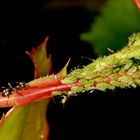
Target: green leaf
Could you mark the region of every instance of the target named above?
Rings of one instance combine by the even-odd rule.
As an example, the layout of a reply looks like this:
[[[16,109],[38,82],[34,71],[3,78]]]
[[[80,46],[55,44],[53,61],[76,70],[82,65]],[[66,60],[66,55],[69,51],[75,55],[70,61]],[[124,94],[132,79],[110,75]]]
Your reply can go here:
[[[46,120],[44,108],[46,111],[46,107],[48,103],[46,101],[42,101],[40,102],[34,103],[30,105],[28,105],[24,107],[18,107],[12,108],[11,112],[4,117],[3,118],[1,123],[0,132],[0,140],[36,140],[40,140],[46,138],[47,133],[46,132]]]
[[[127,37],[131,35],[131,34],[135,32],[139,32],[140,30],[139,21],[140,23],[140,13],[137,9],[135,5],[132,0],[118,0],[112,1],[114,0],[108,0],[106,4],[103,8],[100,16],[95,19],[95,22],[92,22],[90,31],[81,35],[81,39],[86,41],[92,45],[94,50],[97,55],[103,55],[108,53],[107,47],[108,48],[109,48],[116,51],[126,44],[127,41]]]
[[[30,106],[30,110],[28,112],[28,116],[26,118],[26,124],[25,126],[22,134],[22,138],[19,140],[46,140],[46,139],[48,135],[48,131],[47,131],[48,129],[46,123],[47,125],[46,118],[46,114],[47,106],[49,102],[49,100],[42,100],[44,101],[37,102],[30,105],[28,106]]]
[[[47,36],[41,45],[36,48],[32,48],[31,52],[26,51],[27,55],[28,54],[32,61],[34,65],[35,71],[35,78],[46,75],[50,73],[51,73],[51,67],[52,69],[51,60],[51,56],[47,56],[46,50],[47,40],[48,42],[48,38]]]
[[[25,106],[27,107],[22,107],[12,108],[12,110],[10,114],[6,117],[3,117],[0,128],[0,139],[3,140],[18,140],[20,139],[25,125],[24,125],[26,121],[26,119],[25,119],[28,114],[30,107],[31,106]]]

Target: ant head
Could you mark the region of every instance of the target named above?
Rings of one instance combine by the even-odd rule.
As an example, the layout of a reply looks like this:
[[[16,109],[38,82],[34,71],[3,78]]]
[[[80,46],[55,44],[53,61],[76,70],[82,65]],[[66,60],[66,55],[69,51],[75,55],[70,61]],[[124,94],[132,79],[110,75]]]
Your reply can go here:
[[[23,88],[25,87],[25,83],[23,82],[16,82],[17,86],[16,84],[16,89]]]
[[[9,96],[12,92],[12,90],[11,92],[9,88],[5,88],[4,90],[3,88],[2,95],[4,97]]]

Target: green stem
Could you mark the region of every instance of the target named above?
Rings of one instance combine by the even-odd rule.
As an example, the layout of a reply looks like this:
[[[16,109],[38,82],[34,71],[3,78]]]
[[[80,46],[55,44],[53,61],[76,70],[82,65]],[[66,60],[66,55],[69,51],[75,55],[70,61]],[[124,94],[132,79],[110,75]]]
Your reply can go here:
[[[90,64],[82,69],[77,69],[72,72],[68,75],[62,80],[62,83],[67,84],[78,82],[84,85],[83,86],[82,88],[77,86],[70,88],[72,89],[68,92],[71,94],[83,91],[93,90],[95,89],[104,91],[107,89],[114,89],[117,87],[123,88],[128,87],[135,87],[140,84],[140,33],[136,34],[133,34],[129,39],[129,44],[120,51],[116,53],[112,54],[108,56],[101,57],[94,61]]]

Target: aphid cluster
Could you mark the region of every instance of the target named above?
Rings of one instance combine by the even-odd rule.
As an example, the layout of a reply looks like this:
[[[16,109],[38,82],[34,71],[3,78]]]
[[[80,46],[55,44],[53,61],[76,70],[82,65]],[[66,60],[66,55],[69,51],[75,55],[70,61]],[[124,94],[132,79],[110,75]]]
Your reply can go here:
[[[16,92],[16,90],[20,90],[24,88],[25,87],[25,83],[23,82],[17,82],[15,87],[14,87],[9,83],[8,82],[8,87],[2,87],[2,92],[1,90],[2,93],[0,94],[4,97],[6,97],[10,95],[14,92]]]

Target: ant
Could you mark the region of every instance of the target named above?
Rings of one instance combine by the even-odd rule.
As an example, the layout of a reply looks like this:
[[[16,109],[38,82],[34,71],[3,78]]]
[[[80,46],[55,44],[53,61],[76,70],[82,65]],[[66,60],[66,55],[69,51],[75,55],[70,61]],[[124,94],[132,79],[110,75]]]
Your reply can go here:
[[[25,83],[23,82],[16,82],[17,84],[15,88],[16,90],[19,89],[17,90],[22,89],[25,87]]]
[[[20,90],[24,88],[25,86],[24,82],[17,82],[17,83],[16,87],[12,87],[12,86],[9,82],[8,84],[8,88],[2,87],[3,88],[1,96],[2,95],[4,97],[6,97],[10,95],[17,90]]]

